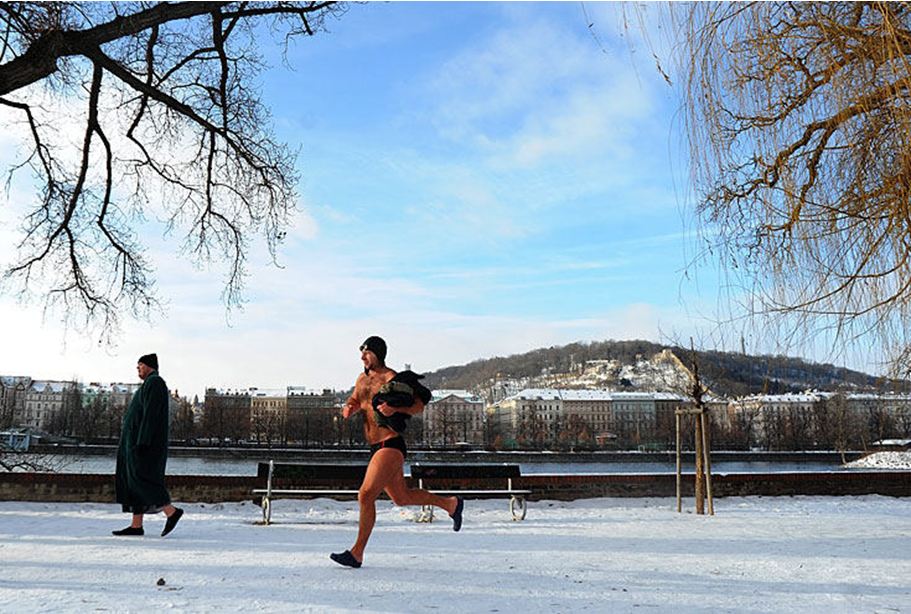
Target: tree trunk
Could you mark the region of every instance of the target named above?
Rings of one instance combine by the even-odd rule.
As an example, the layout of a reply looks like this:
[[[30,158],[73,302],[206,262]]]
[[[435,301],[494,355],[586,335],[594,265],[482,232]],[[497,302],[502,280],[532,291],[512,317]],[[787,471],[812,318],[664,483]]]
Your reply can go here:
[[[696,415],[695,426],[695,497],[696,513],[701,515],[705,514],[705,493],[704,454],[703,450],[702,425],[698,415]]]

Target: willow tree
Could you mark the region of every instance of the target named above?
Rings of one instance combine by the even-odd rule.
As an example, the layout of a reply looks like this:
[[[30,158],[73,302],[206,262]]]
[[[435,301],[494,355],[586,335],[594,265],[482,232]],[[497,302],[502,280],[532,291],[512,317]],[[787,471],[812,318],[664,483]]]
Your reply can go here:
[[[667,9],[677,41],[675,74],[684,96],[685,122],[700,221],[710,248],[734,277],[745,282],[750,308],[788,326],[778,330],[808,338],[820,333],[841,345],[878,335],[894,366],[908,371],[911,366],[911,117],[911,6],[907,3],[861,2],[729,3],[675,4]]]
[[[12,163],[10,174],[31,173],[36,195],[23,216],[15,259],[4,272],[5,290],[44,300],[48,307],[59,308],[64,322],[108,336],[116,332],[123,312],[144,318],[157,303],[153,263],[147,260],[139,227],[143,219],[165,219],[167,229],[183,237],[184,255],[197,262],[227,262],[224,298],[228,305],[237,304],[244,284],[246,253],[251,240],[259,234],[273,255],[295,206],[295,154],[272,133],[269,110],[260,97],[256,79],[264,64],[257,47],[269,36],[286,45],[293,37],[314,35],[328,17],[342,10],[332,2],[65,2],[0,2],[0,114],[7,136],[20,139],[19,158]]]

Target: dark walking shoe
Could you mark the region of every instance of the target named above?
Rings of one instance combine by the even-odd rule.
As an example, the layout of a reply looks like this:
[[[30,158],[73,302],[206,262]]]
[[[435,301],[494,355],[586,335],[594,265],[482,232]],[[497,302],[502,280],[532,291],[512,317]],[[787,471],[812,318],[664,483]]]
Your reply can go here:
[[[166,523],[161,535],[163,537],[169,534],[176,526],[178,522],[182,516],[184,512],[181,508],[176,508],[174,513],[169,517],[167,518]]]
[[[457,505],[455,511],[450,516],[453,520],[453,530],[456,532],[460,531],[462,523],[462,516],[464,505],[464,501],[462,497],[457,497]]]
[[[331,553],[330,558],[335,562],[341,565],[356,568],[361,568],[362,563],[353,556],[349,550],[347,550],[342,553]]]
[[[143,527],[136,528],[131,526],[120,530],[115,530],[111,532],[115,536],[144,536],[144,531]]]

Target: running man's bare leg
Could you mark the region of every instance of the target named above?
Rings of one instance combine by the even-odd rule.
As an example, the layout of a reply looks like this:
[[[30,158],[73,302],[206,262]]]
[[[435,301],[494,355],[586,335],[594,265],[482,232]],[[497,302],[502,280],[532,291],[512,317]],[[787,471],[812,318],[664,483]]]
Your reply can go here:
[[[357,539],[350,552],[358,561],[362,562],[364,550],[374,527],[376,518],[375,501],[397,475],[401,478],[403,470],[403,457],[400,451],[392,448],[385,448],[377,451],[370,460],[364,480],[359,490],[358,499],[360,509],[359,516],[359,527]]]
[[[408,488],[403,474],[400,470],[392,479],[385,489],[386,493],[395,504],[400,506],[417,505],[432,505],[441,508],[451,515],[455,512],[458,501],[455,496],[443,497],[434,494],[426,490],[420,489],[412,489]]]

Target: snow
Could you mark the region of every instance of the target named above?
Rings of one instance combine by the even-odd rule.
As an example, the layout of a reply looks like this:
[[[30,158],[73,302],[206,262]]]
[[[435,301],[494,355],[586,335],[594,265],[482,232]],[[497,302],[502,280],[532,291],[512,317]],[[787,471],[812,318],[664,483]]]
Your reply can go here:
[[[504,500],[467,501],[464,530],[454,533],[446,516],[431,524],[413,523],[414,508],[397,508],[387,501],[379,502],[377,523],[362,569],[347,569],[330,562],[327,554],[350,547],[357,529],[356,502],[276,500],[273,526],[258,525],[261,510],[250,503],[182,504],[187,514],[169,538],[159,538],[163,516],[147,517],[145,538],[114,538],[109,530],[125,526],[129,519],[115,504],[0,502],[0,610],[7,612],[143,612],[170,609],[186,612],[728,612],[911,612],[911,500],[868,495],[863,497],[718,498],[714,517],[675,513],[673,499],[600,499],[530,502],[527,521],[512,522]]]
[[[887,451],[883,451],[870,454],[864,457],[846,464],[845,466],[849,468],[868,469],[892,469],[911,470],[911,452]]]

